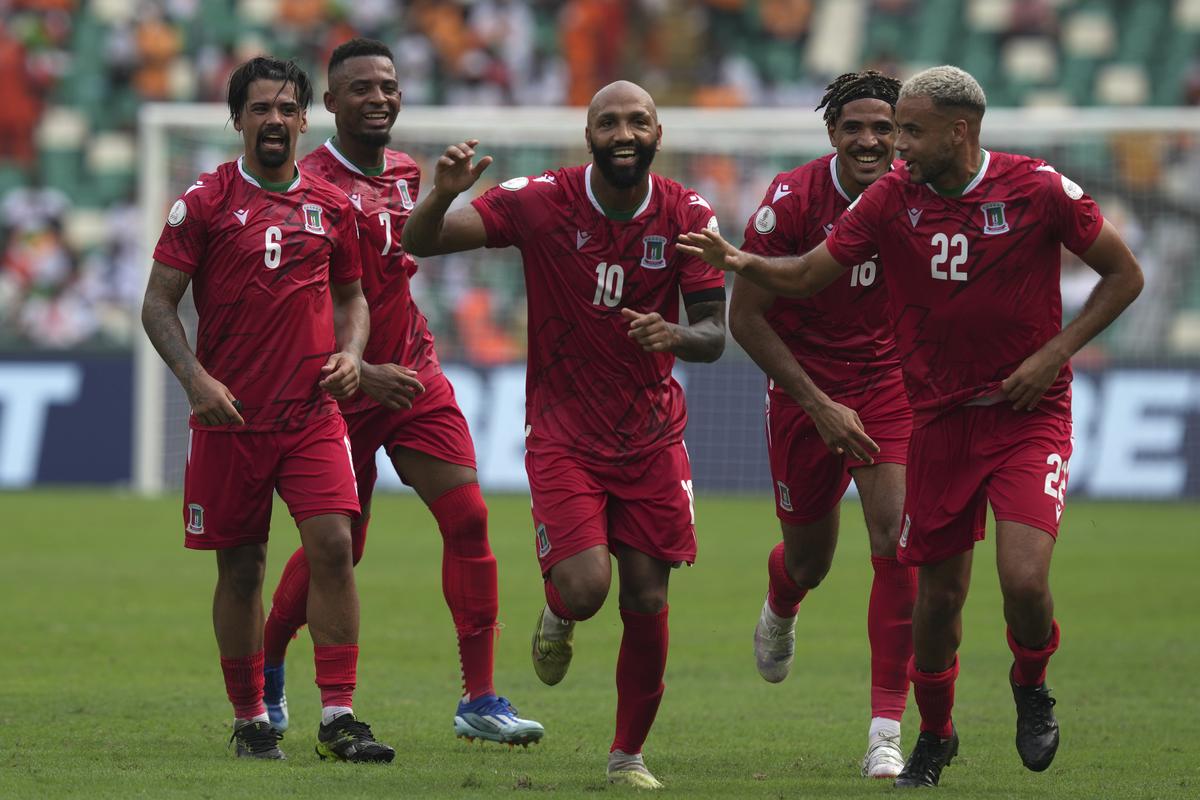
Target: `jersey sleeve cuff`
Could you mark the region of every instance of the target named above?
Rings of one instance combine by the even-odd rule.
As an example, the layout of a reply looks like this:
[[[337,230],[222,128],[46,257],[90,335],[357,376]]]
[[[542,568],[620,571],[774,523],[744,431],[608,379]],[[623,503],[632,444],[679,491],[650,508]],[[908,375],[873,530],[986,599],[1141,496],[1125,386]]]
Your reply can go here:
[[[825,242],[828,251],[833,258],[841,265],[846,268],[850,268],[857,263],[855,259],[849,258],[841,252],[841,247],[834,241],[827,238]]]
[[[490,248],[507,246],[498,242],[500,238],[498,226],[494,217],[494,213],[484,200],[482,196],[471,201],[471,204],[479,215],[485,229],[487,242],[485,246]]]
[[[195,271],[196,265],[183,260],[173,255],[156,250],[153,255],[153,260],[190,275]]]

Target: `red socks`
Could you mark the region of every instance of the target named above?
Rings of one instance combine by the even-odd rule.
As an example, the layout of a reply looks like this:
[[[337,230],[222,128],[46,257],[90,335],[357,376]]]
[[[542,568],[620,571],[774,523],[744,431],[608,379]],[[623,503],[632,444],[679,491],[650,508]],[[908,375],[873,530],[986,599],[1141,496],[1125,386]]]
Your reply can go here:
[[[443,537],[442,583],[445,600],[451,612],[457,632],[464,690],[471,699],[495,693],[493,683],[494,646],[498,608],[498,584],[496,560],[490,548],[487,531],[487,509],[477,482],[454,488],[439,497],[429,506]]]
[[[871,652],[871,698],[872,716],[900,720],[905,709],[909,688],[907,669],[912,652],[912,615],[916,594],[916,568],[902,565],[895,559],[871,556],[874,575],[868,609],[867,626]]]
[[[1019,686],[1038,686],[1045,682],[1046,669],[1051,656],[1058,648],[1060,641],[1060,631],[1056,620],[1052,620],[1052,625],[1050,639],[1039,649],[1026,648],[1014,639],[1011,629],[1007,629],[1007,640],[1015,659],[1012,674],[1013,681]]]
[[[796,615],[800,603],[809,591],[800,587],[793,581],[786,568],[784,543],[780,541],[770,553],[768,561],[769,584],[768,595],[768,602],[772,611],[779,617],[792,617]]]
[[[665,670],[669,642],[668,607],[664,607],[658,614],[641,614],[623,609],[620,612],[624,627],[616,671],[617,695],[616,731],[610,752],[618,749],[629,755],[640,753],[655,718],[665,688],[662,680]]]
[[[228,697],[234,708],[235,718],[249,720],[267,714],[262,700],[263,690],[263,654],[261,650],[250,656],[220,659]]]
[[[356,669],[359,649],[357,644],[341,644],[337,645],[314,645],[314,657],[316,676],[315,681],[320,690],[322,707],[334,706],[351,708],[356,682]]]
[[[959,662],[956,654],[953,664],[945,671],[933,673],[918,670],[913,659],[908,662],[908,676],[913,685],[915,698],[921,715],[921,732],[934,732],[941,739],[949,738],[952,732],[952,713],[955,682],[959,672]]]

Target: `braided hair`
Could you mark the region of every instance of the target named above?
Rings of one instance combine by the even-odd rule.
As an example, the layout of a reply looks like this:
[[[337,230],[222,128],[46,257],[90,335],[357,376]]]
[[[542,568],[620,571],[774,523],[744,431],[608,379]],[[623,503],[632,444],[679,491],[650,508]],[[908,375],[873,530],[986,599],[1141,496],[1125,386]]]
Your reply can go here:
[[[900,81],[874,70],[865,70],[861,72],[842,74],[829,84],[825,93],[815,110],[825,109],[823,118],[827,125],[834,125],[846,104],[861,99],[877,99],[882,100],[895,108],[901,85]]]

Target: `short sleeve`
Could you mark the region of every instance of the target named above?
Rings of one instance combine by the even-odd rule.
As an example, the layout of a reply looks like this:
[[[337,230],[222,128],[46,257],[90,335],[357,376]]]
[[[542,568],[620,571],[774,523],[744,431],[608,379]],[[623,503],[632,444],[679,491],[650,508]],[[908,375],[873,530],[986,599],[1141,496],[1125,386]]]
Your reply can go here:
[[[800,251],[797,234],[799,206],[799,197],[788,190],[788,186],[783,183],[787,173],[782,173],[773,180],[764,197],[761,205],[746,225],[742,249],[750,253],[769,257],[797,255]]]
[[[872,258],[879,250],[878,242],[883,214],[883,203],[885,195],[885,181],[881,180],[871,185],[851,204],[834,225],[825,240],[828,251],[837,262],[848,268]]]
[[[360,236],[356,214],[350,204],[339,207],[339,223],[330,260],[330,279],[332,283],[347,284],[362,278],[362,269],[359,245]]]
[[[700,291],[717,288],[725,288],[725,275],[698,257],[684,254],[676,248],[675,257],[679,259],[678,269],[680,290],[685,295]],[[681,232],[696,232],[707,229],[719,232],[719,224],[716,216],[708,202],[697,193],[689,193]]]
[[[203,261],[207,249],[208,227],[203,192],[215,191],[206,187],[202,181],[198,181],[173,203],[168,212],[166,221],[153,254],[155,260],[191,275]]]
[[[531,186],[530,178],[521,177],[511,179],[489,190],[471,202],[479,214],[486,230],[487,238],[486,246],[490,248],[498,248],[510,246],[520,246],[529,227],[528,220],[522,212],[528,198],[536,192]]]
[[[1052,213],[1047,217],[1058,220],[1058,234],[1062,243],[1075,254],[1082,254],[1094,243],[1100,232],[1103,225],[1103,217],[1098,206],[1090,196],[1085,193],[1081,187],[1066,176],[1053,171],[1047,193],[1047,201],[1050,205]]]

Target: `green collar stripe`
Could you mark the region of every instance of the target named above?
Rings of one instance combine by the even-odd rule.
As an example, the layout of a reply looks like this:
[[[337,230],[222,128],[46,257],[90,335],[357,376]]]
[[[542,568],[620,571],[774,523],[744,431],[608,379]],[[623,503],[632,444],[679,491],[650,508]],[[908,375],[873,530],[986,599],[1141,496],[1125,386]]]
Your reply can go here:
[[[353,162],[338,146],[337,137],[335,136],[326,141],[331,151],[343,164],[364,175],[370,177],[376,177],[382,174],[386,168],[386,157],[383,158],[379,166],[370,168],[365,168]]]

